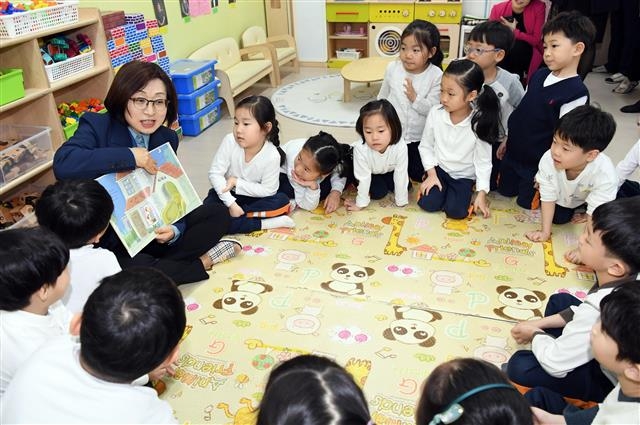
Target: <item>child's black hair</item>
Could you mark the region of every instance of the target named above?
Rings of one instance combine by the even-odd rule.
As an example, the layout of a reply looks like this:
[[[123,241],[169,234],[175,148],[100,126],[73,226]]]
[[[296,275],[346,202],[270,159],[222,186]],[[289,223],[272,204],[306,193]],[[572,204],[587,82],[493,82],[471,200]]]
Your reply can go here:
[[[480,66],[468,59],[460,59],[450,63],[444,73],[445,76],[454,76],[464,91],[465,95],[473,91],[477,91],[478,95],[475,101],[476,105],[471,121],[473,130],[478,138],[488,143],[494,143],[498,142],[502,131],[500,115],[500,105],[499,100],[494,90],[489,86],[484,84],[484,74]]]
[[[384,99],[370,101],[362,107],[361,107],[359,116],[356,123],[356,131],[362,139],[363,143],[365,143],[364,127],[364,120],[369,117],[377,114],[381,114],[391,131],[391,138],[390,145],[396,144],[400,141],[402,134],[402,127],[401,122],[395,109],[389,101]]]
[[[640,364],[640,332],[638,332],[638,325],[640,322],[640,282],[635,280],[623,284],[617,287],[609,294],[602,299],[600,303],[601,314],[600,316],[602,331],[614,340],[618,347],[618,354],[615,360],[622,361],[628,361],[635,364]]]
[[[130,268],[105,278],[89,297],[83,309],[82,322],[80,329],[81,359],[98,377],[111,382],[129,383],[153,370],[165,361],[182,338],[186,324],[185,307],[181,294],[172,280],[163,273],[154,268]]]
[[[427,62],[441,68],[444,55],[440,47],[440,34],[438,28],[433,23],[419,19],[414,19],[404,30],[401,35],[401,40],[409,36],[413,35],[418,43],[424,47],[430,53],[434,46],[436,50],[434,54]]]
[[[441,413],[458,397],[471,390],[487,384],[509,384],[508,378],[495,366],[485,361],[473,358],[459,358],[441,364],[435,368],[426,381],[418,404],[416,408],[416,425],[428,425],[435,415]],[[459,404],[465,409],[460,418],[455,421],[455,425],[497,424],[506,425],[529,425],[533,423],[532,414],[528,403],[522,395],[514,388],[493,388],[473,395],[463,400]]]
[[[495,47],[504,51],[507,56],[512,49],[515,39],[512,30],[498,21],[493,21],[489,20],[474,26],[469,35],[469,40],[480,43],[484,43]]]
[[[282,363],[274,368],[269,377],[260,406],[257,419],[257,425],[364,425],[368,424],[371,418],[366,400],[360,388],[343,368],[331,360],[323,357],[312,355],[301,355]]]
[[[30,297],[44,286],[54,286],[59,276],[63,273],[69,261],[69,250],[56,234],[43,227],[36,227],[32,228],[25,228],[11,229],[0,232],[0,310],[9,311],[16,311],[27,307],[30,303]]]
[[[281,166],[285,163],[286,155],[280,147],[279,131],[280,133],[279,125],[276,116],[275,109],[270,99],[264,96],[259,96],[253,95],[243,99],[237,104],[236,109],[244,108],[248,109],[261,128],[265,128],[267,123],[271,123],[271,129],[267,135],[267,140],[277,147],[279,153],[281,158],[280,163]]]
[[[65,243],[70,250],[86,245],[88,241],[95,237],[107,227],[113,210],[113,202],[105,188],[95,180],[84,179],[82,180],[67,180],[59,181],[47,187],[42,194],[35,207],[36,216],[40,225],[48,228],[58,235]]]
[[[321,131],[317,135],[311,136],[305,143],[302,148],[310,152],[316,162],[319,170],[322,175],[326,175],[335,172],[343,176],[348,172],[349,160],[352,154],[351,146],[346,144],[339,143],[331,134]]]
[[[550,34],[563,33],[565,37],[569,38],[573,44],[581,42],[585,45],[585,49],[593,45],[596,35],[596,30],[595,26],[591,20],[577,11],[569,11],[560,13],[550,20],[546,22],[542,29],[543,37]]]
[[[640,224],[640,196],[627,198],[620,198],[600,205],[593,211],[592,220],[593,232],[600,231],[601,233],[600,237],[608,255],[621,259],[629,268],[629,275],[640,272]]]
[[[585,152],[593,150],[603,151],[608,146],[614,135],[616,130],[616,122],[611,114],[596,107],[591,105],[581,105],[562,116],[557,122],[555,130],[555,134],[564,140],[568,140],[573,144],[581,148]]]

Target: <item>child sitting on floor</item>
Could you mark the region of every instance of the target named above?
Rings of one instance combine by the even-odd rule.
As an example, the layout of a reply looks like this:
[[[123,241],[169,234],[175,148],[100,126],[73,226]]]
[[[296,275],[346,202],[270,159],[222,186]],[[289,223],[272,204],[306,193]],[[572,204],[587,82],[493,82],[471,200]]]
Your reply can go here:
[[[394,193],[396,207],[402,207],[408,204],[408,189],[409,185],[408,166],[408,150],[407,145],[402,138],[402,127],[398,116],[392,104],[385,99],[367,102],[360,110],[360,114],[356,124],[356,131],[360,136],[362,141],[353,144],[353,168],[354,176],[357,181],[357,199],[346,199],[344,203],[347,211],[358,211],[367,207],[372,199],[382,199],[390,192]]]
[[[312,355],[300,355],[278,365],[270,373],[260,405],[257,418],[257,425],[286,425],[290,424],[303,425],[326,424],[373,425],[364,394],[344,368],[328,358]]]
[[[602,366],[616,375],[618,384],[600,405],[584,410],[577,409],[567,404],[563,397],[550,390],[537,388],[528,392],[525,396],[532,403],[534,414],[540,424],[573,424],[577,425],[600,424],[640,424],[640,334],[637,329],[637,325],[640,321],[640,285],[622,285],[603,298],[600,304],[601,313],[600,320],[593,327],[591,333],[591,346],[595,358]],[[558,415],[549,413],[563,413]]]
[[[528,425],[533,424],[531,411],[525,399],[509,382],[505,375],[495,366],[485,361],[472,358],[458,358],[441,364],[434,369],[425,382],[419,402],[416,408],[416,425],[456,424],[461,425],[499,424],[504,425]]]
[[[72,314],[60,301],[64,294],[69,282],[69,273],[67,265],[69,261],[69,251],[61,240],[47,228],[30,228],[7,230],[0,233],[0,313],[0,397],[4,393],[17,370],[30,355],[53,337],[68,334]]]
[[[295,222],[286,215],[289,211],[289,199],[283,193],[278,193],[280,166],[284,163],[285,154],[279,147],[279,129],[273,105],[269,99],[263,96],[249,96],[239,102],[235,110],[233,132],[224,137],[213,159],[208,175],[212,186],[203,204],[223,204],[228,207],[231,217],[230,234],[250,232],[281,227],[295,227]]]
[[[618,180],[613,162],[602,152],[609,144],[615,132],[616,124],[611,114],[589,105],[584,105],[576,108],[565,115],[558,121],[550,150],[545,153],[539,163],[539,170],[535,177],[540,193],[542,230],[527,232],[526,237],[532,241],[541,242],[548,240],[551,235],[551,225],[571,222],[589,221],[595,208],[602,204],[615,199]],[[576,214],[577,209],[586,204],[586,220]]]
[[[617,197],[631,197],[640,195],[640,183],[629,179],[633,173],[640,169],[640,139],[636,143],[627,154],[623,160],[618,163],[616,169],[619,179],[618,185],[619,187]]]
[[[615,378],[602,369],[594,358],[588,342],[590,330],[601,315],[598,308],[601,299],[618,286],[625,284],[638,284],[637,280],[640,269],[640,231],[640,213],[640,197],[615,200],[601,205],[595,209],[591,221],[587,223],[578,245],[581,257],[586,266],[594,270],[597,281],[583,302],[568,293],[553,294],[549,299],[545,312],[545,318],[520,322],[510,332],[518,344],[531,343],[531,350],[516,351],[507,364],[507,374],[514,383],[527,387],[543,387],[553,389],[563,396],[586,401],[601,402],[613,387]]]
[[[35,208],[36,216],[40,225],[48,228],[58,235],[70,250],[70,284],[62,299],[63,302],[72,313],[81,312],[88,297],[103,278],[118,273],[121,269],[116,257],[111,251],[94,246],[106,232],[113,209],[112,199],[104,187],[94,179],[59,181],[45,189]]]
[[[0,407],[0,423],[177,423],[169,403],[159,399],[155,390],[141,384],[147,382],[147,375],[159,379],[167,373],[173,373],[173,366],[178,356],[178,344],[183,335],[186,323],[185,306],[181,294],[171,279],[158,270],[150,268],[129,268],[115,275],[104,278],[96,290],[89,296],[81,316],[75,316],[71,327],[74,334],[79,334],[80,344],[67,337],[60,337],[34,354],[18,372],[5,394]]]
[[[335,211],[340,205],[340,198],[346,184],[346,177],[344,177],[351,153],[351,149],[349,145],[338,143],[333,136],[320,130],[318,134],[307,139],[297,139],[289,141],[282,148],[286,155],[285,165],[281,166],[279,192],[283,193],[294,200],[296,206],[309,211],[315,210],[323,199],[324,214],[329,214]]]

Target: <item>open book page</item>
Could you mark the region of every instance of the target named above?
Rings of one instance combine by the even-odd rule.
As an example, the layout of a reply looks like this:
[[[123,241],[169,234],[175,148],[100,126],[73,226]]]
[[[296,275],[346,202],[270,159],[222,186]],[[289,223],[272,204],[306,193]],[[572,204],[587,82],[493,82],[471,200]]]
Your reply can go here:
[[[114,210],[110,222],[129,254],[133,257],[155,238],[155,229],[165,225],[174,223],[202,204],[195,190],[169,143],[166,143],[149,152],[157,164],[158,170],[155,175],[151,175],[141,168],[130,171],[107,174],[96,179],[109,192],[114,204]]]

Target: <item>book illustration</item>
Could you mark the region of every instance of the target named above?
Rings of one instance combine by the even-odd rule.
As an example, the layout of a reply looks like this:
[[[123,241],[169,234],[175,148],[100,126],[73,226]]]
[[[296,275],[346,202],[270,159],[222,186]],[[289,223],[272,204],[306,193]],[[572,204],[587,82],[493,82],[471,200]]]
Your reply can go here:
[[[114,210],[110,222],[130,255],[134,256],[155,238],[155,230],[160,227],[174,223],[202,204],[190,181],[168,142],[150,152],[157,165],[157,173],[153,176],[140,167],[130,171],[113,173],[102,176],[97,179],[107,190],[112,198],[114,205]]]

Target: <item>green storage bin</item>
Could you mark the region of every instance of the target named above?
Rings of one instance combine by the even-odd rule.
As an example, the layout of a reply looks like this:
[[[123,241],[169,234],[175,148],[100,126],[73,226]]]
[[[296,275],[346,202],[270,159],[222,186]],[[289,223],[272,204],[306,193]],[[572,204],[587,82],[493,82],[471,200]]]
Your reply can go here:
[[[369,16],[369,4],[336,3],[326,3],[326,18],[328,22],[368,22]]]
[[[0,69],[0,105],[4,105],[24,97],[25,93],[23,78],[23,69]]]

